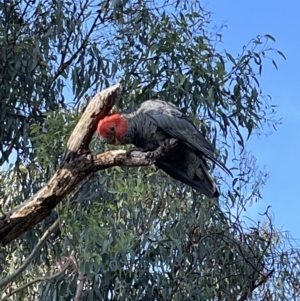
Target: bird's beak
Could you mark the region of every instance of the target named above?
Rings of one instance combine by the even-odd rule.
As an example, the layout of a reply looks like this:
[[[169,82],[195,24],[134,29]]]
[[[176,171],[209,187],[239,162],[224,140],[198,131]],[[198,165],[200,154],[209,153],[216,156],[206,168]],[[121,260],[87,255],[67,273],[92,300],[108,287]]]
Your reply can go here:
[[[118,139],[114,137],[114,144],[118,145],[122,144],[121,143]]]
[[[120,144],[120,141],[118,140],[113,136],[106,137],[100,136],[99,137],[100,141],[108,144]]]
[[[113,141],[113,137],[107,137],[99,136],[99,138],[102,143],[106,143],[111,144]]]

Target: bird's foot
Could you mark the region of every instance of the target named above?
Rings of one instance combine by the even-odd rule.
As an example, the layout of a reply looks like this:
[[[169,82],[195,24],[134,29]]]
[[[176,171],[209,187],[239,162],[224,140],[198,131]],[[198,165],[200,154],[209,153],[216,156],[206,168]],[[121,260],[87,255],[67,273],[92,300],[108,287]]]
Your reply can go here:
[[[171,139],[166,139],[161,146],[161,147],[163,151],[164,152],[168,152],[170,150],[177,144],[178,140],[173,138],[169,138]]]
[[[127,149],[126,152],[127,156],[130,156],[132,152],[143,152],[145,151],[141,148],[133,147],[131,147]]]
[[[148,153],[147,157],[151,158],[151,159],[155,158],[158,159],[159,157],[164,155],[164,153],[166,153],[170,151],[176,144],[177,146],[177,140],[173,138],[169,138],[171,139],[166,139],[162,144],[162,145],[155,150]]]

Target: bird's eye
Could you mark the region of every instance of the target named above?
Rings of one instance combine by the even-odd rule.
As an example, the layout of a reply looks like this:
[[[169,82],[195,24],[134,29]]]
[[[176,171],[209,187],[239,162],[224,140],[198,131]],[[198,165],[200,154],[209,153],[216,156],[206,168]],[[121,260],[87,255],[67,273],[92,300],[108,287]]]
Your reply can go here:
[[[110,127],[110,131],[113,132],[115,131],[115,127]]]

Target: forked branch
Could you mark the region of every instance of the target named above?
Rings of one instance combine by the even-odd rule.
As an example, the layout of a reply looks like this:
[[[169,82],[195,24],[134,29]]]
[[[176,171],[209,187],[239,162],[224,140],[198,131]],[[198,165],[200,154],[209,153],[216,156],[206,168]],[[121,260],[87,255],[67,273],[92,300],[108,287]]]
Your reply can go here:
[[[120,83],[113,86],[95,95],[87,107],[78,123],[74,129],[70,137],[59,168],[45,186],[29,199],[19,206],[15,207],[0,218],[0,242],[3,246],[7,244],[32,228],[49,215],[52,209],[65,197],[74,190],[80,182],[93,172],[115,166],[134,166],[149,165],[155,162],[156,159],[171,148],[176,145],[176,140],[172,139],[168,141],[165,145],[153,152],[147,152],[133,151],[127,152],[123,150],[110,151],[93,156],[89,150],[89,144],[95,131],[99,119],[104,118],[110,111],[120,93]]]

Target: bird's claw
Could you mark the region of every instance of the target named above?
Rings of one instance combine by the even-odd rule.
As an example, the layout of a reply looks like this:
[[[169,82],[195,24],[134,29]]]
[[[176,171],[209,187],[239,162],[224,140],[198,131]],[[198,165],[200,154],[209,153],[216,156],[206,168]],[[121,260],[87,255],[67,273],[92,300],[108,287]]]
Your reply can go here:
[[[137,151],[142,152],[144,152],[144,150],[140,148],[134,147],[130,147],[130,148],[126,150],[126,153],[128,157],[132,155],[130,154],[133,152],[139,152]]]

